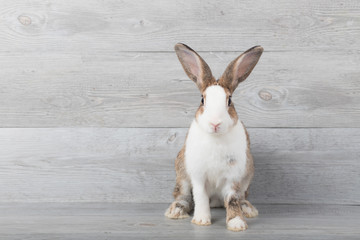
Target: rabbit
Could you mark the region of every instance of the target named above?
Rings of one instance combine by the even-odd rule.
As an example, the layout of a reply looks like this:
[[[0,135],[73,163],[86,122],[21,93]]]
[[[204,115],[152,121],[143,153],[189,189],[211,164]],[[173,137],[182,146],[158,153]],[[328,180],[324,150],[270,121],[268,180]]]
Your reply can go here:
[[[235,109],[231,97],[239,83],[247,78],[257,63],[264,49],[260,46],[250,48],[230,63],[221,77],[217,81],[213,76],[209,67],[199,54],[185,44],[179,43],[175,45],[175,51],[181,64],[188,77],[196,83],[202,95],[201,102],[188,131],[185,142],[175,161],[176,177],[176,183],[173,193],[175,200],[165,212],[165,216],[174,219],[179,219],[189,217],[189,213],[194,209],[194,215],[191,222],[198,225],[211,225],[210,207],[225,207],[227,229],[234,231],[245,231],[248,226],[243,217],[249,218],[258,216],[258,211],[247,199],[249,186],[254,174],[253,158],[250,152],[250,145],[249,136],[243,124],[239,119]]]

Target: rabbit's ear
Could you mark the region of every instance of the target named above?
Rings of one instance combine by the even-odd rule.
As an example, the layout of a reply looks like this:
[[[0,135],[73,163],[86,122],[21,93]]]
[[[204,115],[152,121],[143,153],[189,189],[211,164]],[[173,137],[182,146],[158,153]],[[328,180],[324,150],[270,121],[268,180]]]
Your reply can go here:
[[[229,89],[232,94],[240,82],[244,81],[249,75],[257,63],[261,55],[262,55],[263,49],[261,46],[256,46],[249,49],[242,54],[230,63],[223,74],[219,81],[220,85]]]
[[[179,60],[182,65],[184,70],[190,79],[194,81],[197,85],[201,92],[202,92],[209,86],[215,83],[216,81],[212,75],[211,71],[209,67],[205,61],[192,49],[186,45],[181,43],[175,44],[175,50]]]

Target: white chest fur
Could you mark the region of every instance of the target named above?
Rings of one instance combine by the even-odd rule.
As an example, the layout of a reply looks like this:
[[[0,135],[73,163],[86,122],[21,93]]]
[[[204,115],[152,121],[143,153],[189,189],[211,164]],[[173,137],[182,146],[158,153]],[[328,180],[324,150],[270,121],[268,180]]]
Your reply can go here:
[[[192,181],[196,179],[205,183],[207,191],[209,195],[224,195],[231,191],[231,186],[241,180],[245,172],[247,158],[246,157],[247,142],[246,141],[246,135],[244,127],[240,121],[226,134],[218,135],[209,134],[202,129],[200,127],[194,119],[189,131],[186,143],[185,157],[186,169]]]

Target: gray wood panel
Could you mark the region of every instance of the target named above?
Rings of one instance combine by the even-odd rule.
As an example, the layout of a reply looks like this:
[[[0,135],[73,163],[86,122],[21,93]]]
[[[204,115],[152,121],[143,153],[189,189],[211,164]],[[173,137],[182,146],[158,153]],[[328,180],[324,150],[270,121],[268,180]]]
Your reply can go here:
[[[256,218],[247,220],[249,229],[244,232],[233,232],[226,230],[224,209],[211,209],[213,225],[205,227],[192,225],[189,218],[180,220],[168,219],[162,215],[167,204],[135,204],[77,203],[57,204],[41,203],[13,204],[0,204],[1,215],[0,220],[1,229],[0,234],[1,239],[84,239],[88,240],[97,239],[245,239],[265,239],[269,240],[290,239],[358,239],[360,232],[358,227],[360,223],[360,206],[322,205],[257,205],[260,215]]]
[[[200,101],[200,94],[195,85],[184,73],[174,53],[111,53],[104,55],[86,52],[79,54],[52,53],[26,54],[12,52],[0,57],[1,70],[0,75],[1,82],[0,95],[0,127],[87,127],[92,126],[105,127],[188,127]],[[360,92],[359,77],[360,55],[356,52],[332,52],[265,52],[250,78],[239,86],[233,97],[240,117],[248,127],[360,127]],[[220,76],[229,62],[241,52],[219,53],[206,52],[202,54],[212,67],[215,76]]]
[[[51,1],[36,0],[28,1],[1,0],[0,20],[0,51],[32,52],[36,53],[52,51],[85,53],[89,52],[146,51],[169,51],[177,41],[186,42],[203,51],[238,51],[259,44],[272,51],[294,50],[311,51],[343,50],[352,51],[360,48],[360,44],[358,40],[360,36],[360,3],[356,0],[335,1],[319,0],[294,1],[283,0],[270,2],[266,0],[224,1],[219,0],[185,1],[177,1],[157,0],[150,3],[146,0],[126,1],[105,0]]]
[[[183,143],[187,129],[183,128],[126,128],[122,129],[100,128],[36,128],[18,128],[10,129],[2,128],[0,132],[0,202],[149,202],[170,202],[175,179],[174,160]],[[358,147],[360,143],[360,129],[272,129],[253,128],[249,129],[255,161],[256,174],[250,192],[250,199],[257,203],[285,203],[290,204],[305,203],[360,204],[360,181],[360,153]]]

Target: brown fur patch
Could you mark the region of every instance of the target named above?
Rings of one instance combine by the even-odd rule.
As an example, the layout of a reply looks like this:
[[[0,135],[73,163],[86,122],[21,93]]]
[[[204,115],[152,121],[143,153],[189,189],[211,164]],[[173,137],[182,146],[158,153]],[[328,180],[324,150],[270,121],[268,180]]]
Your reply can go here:
[[[175,199],[166,211],[164,216],[174,219],[184,218],[189,217],[188,213],[194,208],[194,204],[192,195],[191,186],[191,182],[189,177],[186,172],[185,163],[185,158],[186,140],[183,147],[179,152],[175,161],[176,179],[176,183],[174,188],[173,195]],[[184,187],[184,184],[188,186]]]
[[[185,165],[185,143],[183,147],[179,152],[175,161],[176,179],[176,183],[173,194],[174,198],[177,199],[179,195],[185,194],[182,191],[182,181],[185,180],[189,179],[189,178],[186,172]]]
[[[230,116],[233,121],[233,122],[235,125],[238,121],[238,116],[233,102],[232,101],[229,107],[228,105],[228,112]],[[223,86],[221,87],[223,87],[226,94],[226,103],[227,105],[228,101],[231,96],[231,91],[227,88]]]
[[[196,112],[195,118],[198,119],[198,118],[204,111],[204,106],[202,105],[200,105]]]
[[[248,194],[250,184],[254,174],[254,168],[253,159],[252,155],[250,151],[250,140],[249,135],[245,127],[246,126],[244,126],[246,137],[247,145],[246,154],[247,158],[246,165],[246,171],[245,169],[246,174],[244,177],[237,182],[233,183],[232,189],[242,198],[247,198],[249,193]],[[241,124],[243,124],[242,121]]]
[[[245,127],[245,131],[247,139],[247,148],[246,152],[247,160],[246,170],[249,174],[249,181],[251,181],[253,177],[254,173],[254,170],[253,157],[251,153],[250,146],[250,140],[249,135]]]
[[[229,105],[228,112],[230,116],[233,121],[233,122],[235,125],[238,121],[238,117],[237,113],[233,104],[232,103],[230,107]]]
[[[235,196],[231,196],[225,203],[226,211],[226,221],[228,224],[228,221],[238,216],[243,220],[244,220],[243,214],[241,208],[241,199]]]
[[[176,183],[176,184],[173,191],[173,197],[176,199],[181,193],[181,186],[180,185]]]
[[[215,82],[216,84],[216,82],[215,78],[211,75],[211,78],[208,77],[204,78],[203,78],[201,87],[199,87],[200,90],[203,94],[204,92],[205,91],[207,87],[214,85]]]
[[[178,203],[175,204],[175,207],[178,208],[184,209],[184,206],[178,202]]]
[[[249,134],[243,123],[242,123],[244,127],[246,136],[247,143],[248,149],[246,149],[250,151],[250,139]]]
[[[183,200],[187,202],[189,206],[185,209],[187,213],[188,212],[192,210],[194,205],[192,196],[191,189],[184,189],[182,185],[183,185],[184,180],[191,188],[191,182],[189,177],[186,171],[185,164],[185,158],[186,140],[183,147],[179,152],[175,161],[176,179],[176,183],[174,188],[173,195],[175,199],[175,202]]]
[[[242,186],[240,181],[238,182],[234,182],[232,188],[236,193],[242,192],[241,191],[241,186]]]

